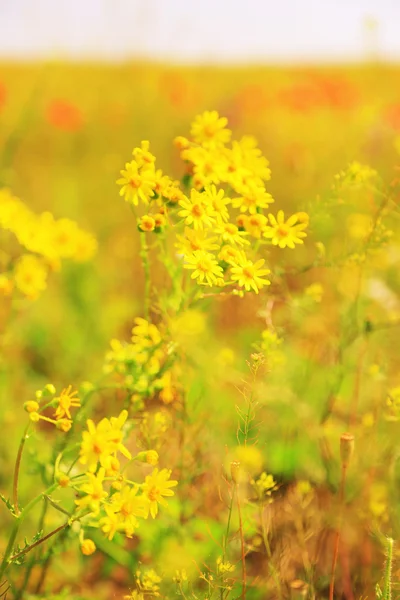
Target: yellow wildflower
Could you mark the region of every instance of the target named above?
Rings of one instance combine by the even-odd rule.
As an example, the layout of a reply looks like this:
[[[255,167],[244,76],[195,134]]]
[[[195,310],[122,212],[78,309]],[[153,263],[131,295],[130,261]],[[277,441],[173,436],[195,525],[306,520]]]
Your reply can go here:
[[[149,151],[150,144],[147,140],[141,142],[141,146],[133,149],[132,154],[135,160],[139,167],[145,169],[153,166],[156,160],[154,155]]]
[[[219,248],[219,244],[214,243],[219,239],[215,236],[209,238],[206,231],[202,230],[195,230],[188,227],[185,227],[183,236],[178,234],[177,236],[178,243],[175,244],[180,254],[186,255],[198,250],[211,251]]]
[[[80,407],[80,400],[75,396],[79,393],[76,391],[72,391],[72,387],[70,384],[66,389],[62,390],[62,391],[59,397],[55,398],[58,402],[58,406],[55,413],[55,416],[57,420],[64,418],[66,415],[70,420],[71,418],[70,407]]]
[[[267,217],[260,213],[255,213],[248,216],[243,216],[243,225],[246,231],[253,237],[257,239],[260,239],[267,225],[268,221]]]
[[[151,475],[146,476],[145,482],[143,488],[144,495],[148,498],[149,502],[147,508],[147,516],[149,512],[154,519],[158,512],[158,503],[167,507],[167,503],[163,497],[169,497],[174,495],[174,493],[170,488],[174,487],[179,483],[174,480],[170,480],[171,471],[166,469],[160,471],[156,468]]]
[[[151,232],[155,230],[156,224],[155,219],[150,215],[146,215],[141,217],[138,221],[138,226],[141,231],[146,232]]]
[[[238,263],[231,267],[231,279],[233,282],[237,282],[240,287],[244,287],[246,291],[250,291],[252,289],[258,294],[259,290],[266,285],[270,285],[270,281],[262,277],[269,274],[271,270],[262,268],[265,262],[263,258],[254,263],[245,256],[242,252]]]
[[[248,235],[247,232],[239,231],[238,227],[232,223],[225,223],[219,227],[214,230],[221,238],[222,241],[229,244],[238,245],[249,245],[250,243],[248,240],[244,239],[244,236]]]
[[[122,176],[116,183],[122,186],[120,190],[120,195],[124,197],[126,201],[136,206],[137,206],[141,200],[144,204],[148,204],[150,199],[153,197],[154,181],[154,175],[152,171],[144,170],[140,171],[138,164],[135,160],[125,164],[125,169],[120,171]]]
[[[103,483],[105,475],[105,469],[101,467],[96,475],[90,472],[86,473],[89,481],[82,484],[78,489],[78,490],[84,494],[82,497],[75,501],[75,503],[80,509],[85,508],[89,508],[91,512],[97,514],[100,510],[100,506],[108,494],[103,488]]]
[[[216,284],[216,282],[219,277],[223,277],[223,272],[213,254],[200,250],[190,255],[185,256],[185,261],[184,268],[194,270],[190,277],[193,279],[197,279],[199,283],[211,286]]]
[[[24,254],[17,261],[14,273],[14,279],[17,289],[32,300],[37,298],[40,293],[46,288],[47,282],[47,270],[44,264],[43,260],[33,255]]]
[[[155,325],[140,317],[134,319],[135,325],[132,330],[132,339],[133,343],[137,344],[144,348],[155,346],[161,343],[161,335],[156,325]]]
[[[202,114],[197,116],[192,124],[190,133],[194,142],[198,143],[205,147],[215,147],[222,146],[230,141],[231,135],[231,131],[226,127],[228,120],[224,117],[220,117],[217,111],[206,111]]]
[[[308,216],[304,213],[297,213],[293,215],[285,222],[284,213],[282,210],[278,210],[277,217],[271,214],[268,215],[271,225],[265,227],[264,237],[271,239],[273,245],[276,245],[282,248],[288,247],[294,249],[296,244],[304,244],[302,238],[307,235],[303,230],[308,226]]]
[[[251,214],[256,214],[258,209],[266,209],[274,200],[270,194],[266,192],[265,188],[253,185],[242,186],[239,197],[233,198],[232,202],[233,208],[239,208],[241,212],[248,212]]]
[[[190,200],[186,197],[180,200],[179,205],[183,208],[178,213],[179,216],[183,218],[186,225],[191,225],[196,229],[202,229],[205,227],[203,226],[210,227],[215,223],[215,215],[214,210],[209,202],[207,202],[208,196],[193,189],[192,188]]]

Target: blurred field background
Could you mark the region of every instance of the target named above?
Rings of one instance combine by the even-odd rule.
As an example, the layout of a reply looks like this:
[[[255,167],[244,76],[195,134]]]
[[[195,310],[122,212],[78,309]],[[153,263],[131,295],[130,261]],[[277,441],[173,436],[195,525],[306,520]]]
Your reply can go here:
[[[22,48],[11,59],[9,48],[0,59],[0,182],[36,212],[50,211],[57,217],[69,217],[94,234],[99,246],[95,259],[86,264],[67,264],[51,278],[47,289],[36,302],[0,302],[0,410],[7,443],[0,443],[0,489],[8,489],[24,413],[21,404],[49,380],[57,386],[99,378],[110,338],[128,339],[134,318],[143,314],[144,277],[140,261],[136,224],[114,181],[140,140],[150,140],[159,167],[179,180],[184,171],[172,139],[187,134],[195,114],[214,109],[227,118],[235,139],[244,134],[255,135],[273,173],[268,189],[286,213],[305,210],[319,197],[329,197],[335,174],[355,160],[373,167],[388,184],[396,177],[400,146],[400,65],[381,54],[375,36],[377,25],[373,20],[359,27],[366,35],[363,60],[343,64],[333,55],[322,64],[316,51],[315,61],[259,59],[256,64],[203,64],[138,57],[112,61],[83,54],[81,60],[25,55]],[[360,348],[351,348],[345,360],[344,382],[331,420],[323,422],[336,367],[332,354],[341,335],[339,323],[351,298],[351,273],[320,271],[286,277],[289,305],[278,304],[277,323],[289,327],[285,366],[257,384],[261,400],[259,439],[253,454],[240,457],[253,476],[266,467],[282,486],[275,524],[273,549],[283,561],[281,578],[285,583],[300,576],[304,548],[297,539],[288,543],[286,492],[299,480],[309,482],[316,490],[312,503],[305,506],[308,530],[326,527],[316,596],[325,598],[333,534],[328,530],[337,507],[333,494],[338,484],[338,466],[333,459],[340,434],[348,425],[348,409],[358,377],[363,373],[359,415],[354,423],[360,453],[349,493],[348,532],[340,568],[343,574],[340,592],[349,600],[364,592],[371,596],[382,569],[383,551],[369,538],[368,525],[378,521],[383,533],[399,538],[399,475],[396,425],[375,428],[386,388],[399,385],[396,329],[377,334],[363,354],[364,366],[357,370]],[[218,503],[221,467],[235,457],[238,391],[248,360],[265,322],[266,297],[210,303],[210,326],[194,345],[194,356],[201,345],[210,344],[224,369],[224,381],[213,381],[186,425],[187,447],[180,459],[180,494],[166,523],[151,527],[141,541],[144,552],[130,548],[135,557],[155,563],[170,575],[178,568],[194,569],[190,561],[176,558],[191,555],[201,564],[215,554],[213,541],[225,528]],[[71,550],[67,569],[60,555],[49,585],[55,591],[65,580],[85,598],[121,597],[129,582],[114,559],[99,559],[88,569]],[[350,236],[348,221],[339,213],[329,215],[329,227],[317,216],[305,246],[294,256],[287,250],[283,261],[289,270],[300,270],[314,257],[316,243],[325,235],[335,250]],[[393,256],[377,268],[390,291],[393,313],[398,314],[400,283],[397,239]],[[315,281],[326,285],[323,303],[297,311],[296,298]],[[249,572],[263,581],[266,567],[256,548],[257,529],[249,517],[248,535],[256,546],[249,559]],[[389,305],[384,294],[365,309],[379,320]],[[102,417],[105,405],[117,411],[119,398],[105,396],[97,411]],[[372,365],[385,366],[389,384],[373,376]],[[176,446],[163,443],[167,457],[178,465]],[[267,598],[261,585],[249,598]],[[389,461],[394,479],[389,481],[383,467]],[[358,209],[370,200],[357,197]],[[353,572],[354,595],[348,585]],[[194,395],[204,384],[197,380]],[[351,503],[359,493],[364,500]],[[218,366],[210,366],[211,379]],[[161,273],[155,283],[164,285]]]

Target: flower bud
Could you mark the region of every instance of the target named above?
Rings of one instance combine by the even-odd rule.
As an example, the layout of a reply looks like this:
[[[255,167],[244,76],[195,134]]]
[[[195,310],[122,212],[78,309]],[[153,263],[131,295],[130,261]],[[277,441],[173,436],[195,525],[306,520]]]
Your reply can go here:
[[[38,402],[31,400],[33,401],[29,401],[25,402],[23,406],[25,411],[29,413],[33,413],[38,411],[39,410],[39,406]]]
[[[40,420],[40,416],[38,412],[30,412],[29,417],[31,421],[36,423],[37,422]]]
[[[341,435],[340,440],[340,453],[342,465],[345,469],[349,465],[354,449],[355,440],[354,436],[350,433],[346,432]]]
[[[84,555],[88,556],[92,554],[96,551],[96,546],[94,542],[90,539],[86,539],[82,541],[81,546],[81,550]]]
[[[65,488],[69,486],[70,480],[69,476],[64,473],[60,472],[59,471],[56,475],[56,479],[60,486],[60,487]]]
[[[56,393],[56,389],[54,385],[50,383],[49,384],[45,384],[47,385],[43,388],[42,396],[51,396],[55,394]]]
[[[71,429],[72,423],[69,419],[63,418],[64,419],[57,420],[56,425],[57,429],[58,429],[64,432],[68,432]]]
[[[144,462],[153,466],[156,466],[158,463],[159,457],[158,453],[154,450],[147,450],[149,451],[144,451],[139,453],[136,458],[138,460]]]

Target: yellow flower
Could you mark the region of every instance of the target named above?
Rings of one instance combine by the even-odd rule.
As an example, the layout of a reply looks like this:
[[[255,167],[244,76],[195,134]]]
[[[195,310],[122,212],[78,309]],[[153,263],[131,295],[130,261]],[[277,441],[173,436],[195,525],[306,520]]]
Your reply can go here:
[[[240,232],[237,226],[231,223],[226,223],[221,226],[215,229],[215,233],[219,234],[223,242],[230,244],[237,245],[249,245],[250,243],[248,240],[244,239],[244,236],[249,235],[245,232],[241,231]]]
[[[36,299],[40,293],[46,288],[47,282],[47,270],[42,260],[34,255],[25,254],[19,258],[16,264],[14,275],[14,279],[17,289],[30,299]]]
[[[80,451],[80,463],[86,465],[89,471],[94,472],[99,462],[103,467],[108,467],[108,458],[119,450],[126,458],[130,459],[132,454],[123,446],[122,441],[123,434],[122,429],[128,414],[126,410],[121,412],[118,418],[112,417],[111,420],[104,418],[96,426],[92,420],[87,421],[88,431],[82,432],[82,441]]]
[[[239,208],[241,212],[248,212],[253,215],[256,214],[258,209],[264,209],[268,207],[268,205],[274,202],[274,200],[270,194],[266,192],[265,188],[252,185],[248,185],[242,187],[240,196],[232,200],[232,204],[234,208]]]
[[[237,282],[240,287],[244,287],[246,291],[250,291],[252,289],[258,294],[259,290],[266,285],[270,285],[270,281],[262,277],[270,273],[270,269],[261,269],[265,262],[265,260],[261,259],[254,263],[245,256],[242,252],[240,256],[240,261],[231,268],[231,277],[232,281]]]
[[[140,201],[147,205],[153,196],[154,182],[154,173],[150,170],[140,170],[137,162],[134,160],[125,164],[125,170],[121,170],[122,177],[115,182],[122,186],[120,190],[120,195],[124,197],[126,201],[131,203],[137,207]]]
[[[211,227],[215,222],[214,211],[208,200],[209,200],[207,195],[196,191],[197,190],[191,189],[191,196],[190,200],[186,197],[180,200],[179,205],[183,208],[178,213],[179,216],[183,218],[186,225],[192,225],[196,229],[203,229],[204,226]]]
[[[185,226],[184,236],[178,235],[176,236],[178,241],[175,245],[179,253],[186,255],[194,252],[198,250],[211,251],[219,248],[219,244],[214,243],[219,239],[215,236],[211,237],[207,237],[207,233],[203,230],[195,230]]]
[[[113,512],[118,516],[119,522],[130,535],[131,535],[138,526],[137,517],[147,518],[148,514],[148,501],[147,497],[142,495],[137,496],[138,488],[125,485],[120,492],[116,492],[111,499],[111,503],[108,507],[107,513]]]
[[[70,407],[80,407],[80,400],[76,396],[78,392],[76,391],[72,392],[72,385],[63,390],[58,398],[54,399],[58,401],[58,406],[55,413],[55,416],[57,420],[64,418],[66,415],[70,420],[71,418]]]
[[[229,264],[234,264],[238,262],[240,258],[240,253],[239,249],[236,248],[227,244],[222,247],[221,250],[218,255],[218,259]]]
[[[283,210],[279,210],[276,219],[273,214],[268,214],[271,225],[266,227],[263,235],[267,238],[271,239],[273,245],[276,245],[282,248],[288,247],[294,249],[296,244],[304,244],[302,238],[306,237],[307,234],[303,231],[308,225],[308,216],[304,213],[297,213],[293,215],[285,222],[284,214]]]
[[[139,167],[145,169],[150,167],[151,168],[154,164],[156,159],[154,155],[150,153],[149,149],[150,145],[149,141],[141,141],[141,146],[133,149],[132,154],[135,160]]]
[[[223,277],[223,272],[213,254],[200,250],[195,252],[191,255],[185,256],[185,261],[184,268],[194,270],[190,277],[193,279],[197,279],[199,283],[211,286],[216,284],[218,278]]]
[[[105,469],[101,467],[96,475],[90,472],[86,473],[89,481],[82,484],[78,489],[80,491],[85,495],[74,502],[80,509],[85,508],[89,508],[91,512],[97,514],[100,510],[100,506],[108,494],[103,488],[103,483],[105,475]]]
[[[151,232],[155,230],[156,224],[155,219],[150,215],[145,215],[138,220],[138,226],[141,231],[146,232]]]
[[[206,187],[204,193],[207,198],[208,203],[213,209],[215,215],[219,221],[224,222],[229,221],[229,212],[226,206],[231,203],[230,199],[224,196],[224,190],[222,189],[217,190],[216,185],[210,185]]]
[[[149,512],[154,519],[158,512],[158,503],[167,507],[167,503],[163,497],[169,497],[174,495],[174,493],[170,488],[174,487],[179,483],[174,480],[170,480],[171,471],[166,469],[160,471],[156,468],[151,475],[146,476],[143,488],[144,495],[148,498],[149,502],[147,508],[147,517]]]
[[[231,131],[226,129],[227,121],[226,117],[219,117],[218,111],[206,111],[202,114],[197,116],[192,124],[191,131],[190,131],[193,141],[202,145],[205,147],[218,147],[228,143],[231,137]]]
[[[243,216],[243,225],[246,231],[253,237],[257,239],[260,239],[266,227],[268,222],[267,217],[259,213],[255,213],[248,216]]]
[[[148,348],[153,346],[157,346],[161,341],[161,335],[156,325],[155,325],[140,317],[134,319],[135,325],[132,330],[132,339],[133,343],[138,345],[144,348]]]

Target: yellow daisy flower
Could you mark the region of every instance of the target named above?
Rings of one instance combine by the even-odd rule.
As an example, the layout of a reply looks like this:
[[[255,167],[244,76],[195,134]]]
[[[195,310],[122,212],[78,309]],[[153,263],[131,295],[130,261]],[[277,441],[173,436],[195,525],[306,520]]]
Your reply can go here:
[[[171,471],[167,469],[163,469],[160,471],[156,468],[151,475],[146,476],[145,482],[143,485],[143,494],[148,498],[147,513],[147,517],[149,512],[154,519],[158,512],[158,503],[167,507],[167,503],[163,497],[169,497],[174,495],[174,493],[170,488],[174,487],[179,483],[174,480],[170,480]]]
[[[222,146],[230,141],[231,135],[231,131],[225,128],[228,122],[225,117],[220,117],[217,111],[206,111],[202,114],[197,116],[192,124],[191,131],[190,131],[193,141],[202,145],[205,147],[213,147]]]
[[[254,263],[246,257],[244,253],[241,253],[239,263],[234,265],[231,269],[231,278],[233,282],[237,282],[240,287],[244,287],[246,291],[254,290],[258,294],[259,290],[266,285],[270,285],[270,281],[267,279],[263,279],[263,276],[270,274],[270,270],[262,268],[265,262],[263,258]]]
[[[202,229],[205,227],[212,227],[215,222],[214,213],[213,209],[207,201],[207,197],[203,194],[197,191],[192,189],[190,200],[186,197],[180,200],[179,205],[183,208],[178,213],[179,216],[183,218],[186,225],[192,225],[196,229]]]
[[[297,213],[289,217],[285,222],[284,212],[279,210],[276,218],[273,214],[268,214],[270,225],[266,227],[263,236],[271,240],[272,244],[283,248],[287,247],[294,249],[296,244],[304,244],[302,238],[306,237],[307,234],[303,231],[308,225],[308,215],[305,213]]]
[[[219,265],[213,254],[200,250],[195,252],[191,255],[185,256],[185,261],[184,268],[190,269],[194,270],[190,277],[193,279],[197,279],[198,283],[211,286],[216,285],[218,278],[223,278],[223,270]]]
[[[147,205],[154,194],[153,192],[155,184],[154,171],[152,170],[140,170],[137,162],[134,160],[125,164],[125,169],[121,171],[122,177],[115,182],[120,185],[121,185],[120,194],[128,202],[136,206],[138,206],[140,200]]]

